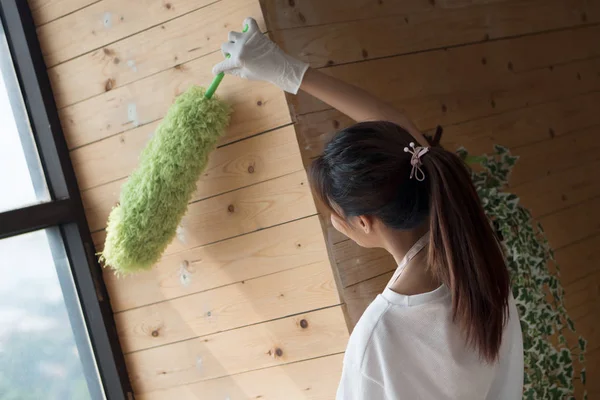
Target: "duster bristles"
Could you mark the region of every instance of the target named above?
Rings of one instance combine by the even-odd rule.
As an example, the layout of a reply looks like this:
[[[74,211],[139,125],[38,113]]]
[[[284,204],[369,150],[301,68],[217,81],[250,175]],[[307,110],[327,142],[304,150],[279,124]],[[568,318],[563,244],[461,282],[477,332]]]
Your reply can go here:
[[[180,221],[187,209],[187,205],[196,187],[196,182],[206,166],[209,153],[215,148],[217,141],[228,125],[230,110],[229,106],[215,97],[208,99],[204,97],[205,89],[198,87],[192,87],[177,98],[141,155],[139,165],[122,188],[119,205],[115,207],[109,215],[105,245],[100,257],[101,262],[112,268],[118,273],[124,274],[151,268],[160,258],[162,254],[175,235]]]

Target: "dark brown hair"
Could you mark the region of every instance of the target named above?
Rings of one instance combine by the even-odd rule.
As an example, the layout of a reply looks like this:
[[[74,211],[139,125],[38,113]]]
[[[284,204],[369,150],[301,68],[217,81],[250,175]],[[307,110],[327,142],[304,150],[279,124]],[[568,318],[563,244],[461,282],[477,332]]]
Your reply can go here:
[[[416,140],[405,130],[390,122],[377,121],[358,123],[338,133],[326,147],[323,154],[314,160],[311,170],[311,184],[318,197],[332,210],[340,210],[345,218],[363,215],[375,217],[391,228],[402,230],[412,229],[424,223],[429,217],[430,237],[428,265],[434,275],[450,289],[452,296],[452,316],[463,332],[467,344],[473,346],[484,360],[492,362],[497,359],[508,311],[509,277],[500,243],[483,209],[471,180],[469,170],[457,155],[438,146],[441,129],[430,143],[429,152],[421,157],[424,180],[411,179],[411,155],[403,149]]]

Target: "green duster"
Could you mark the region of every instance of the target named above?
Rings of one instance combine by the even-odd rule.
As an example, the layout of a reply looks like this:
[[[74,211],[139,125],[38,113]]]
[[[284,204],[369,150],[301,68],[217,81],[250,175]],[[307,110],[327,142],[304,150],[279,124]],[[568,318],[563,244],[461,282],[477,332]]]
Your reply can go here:
[[[178,226],[196,187],[196,182],[207,164],[209,153],[215,148],[217,141],[228,125],[230,108],[217,98],[211,97],[217,83],[207,91],[199,87],[192,87],[177,98],[141,155],[139,165],[122,188],[120,203],[111,212],[108,220],[106,242],[100,257],[101,262],[111,267],[118,273],[124,274],[151,268],[160,258],[162,254],[175,235]]]

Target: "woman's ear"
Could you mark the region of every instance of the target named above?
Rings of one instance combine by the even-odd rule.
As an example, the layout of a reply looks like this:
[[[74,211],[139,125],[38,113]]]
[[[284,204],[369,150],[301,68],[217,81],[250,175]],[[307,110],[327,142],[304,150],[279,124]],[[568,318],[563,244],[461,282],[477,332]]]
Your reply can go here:
[[[373,228],[373,221],[372,217],[363,215],[362,215],[358,217],[358,227],[366,234],[368,234],[372,232]]]

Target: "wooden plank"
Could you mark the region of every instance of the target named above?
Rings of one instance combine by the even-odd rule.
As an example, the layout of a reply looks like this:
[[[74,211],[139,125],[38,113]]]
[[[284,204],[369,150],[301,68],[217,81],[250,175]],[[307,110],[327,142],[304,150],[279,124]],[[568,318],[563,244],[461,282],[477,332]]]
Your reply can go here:
[[[521,157],[514,168],[510,177],[510,187],[515,186],[541,178],[545,175],[549,175],[585,164],[590,164],[599,158],[600,143],[597,138],[600,133],[600,124],[586,129],[520,148],[513,152]]]
[[[442,145],[450,151],[464,146],[473,154],[491,153],[495,143],[511,148],[516,148],[600,124],[600,115],[597,110],[600,99],[600,92],[592,92],[497,114],[452,125],[443,125],[444,133],[442,137]],[[296,128],[305,165],[309,165],[312,158],[321,154],[325,145],[334,135],[339,130],[351,125],[354,121],[335,110],[328,110],[298,117]]]
[[[38,36],[47,67],[53,66],[126,37],[173,19],[215,2],[214,0],[170,0],[166,2],[159,2],[151,0],[139,0],[135,2],[126,2],[118,0],[103,0],[61,18],[48,23],[38,28]]]
[[[303,169],[294,129],[291,125],[223,147],[218,148],[211,153],[208,165],[200,180],[194,199],[199,199]],[[146,129],[138,128],[74,150],[70,154],[77,177],[79,188],[83,191],[117,181],[119,187],[139,163],[138,157],[150,138]]]
[[[550,30],[574,27],[596,21],[600,16],[587,13],[585,1],[559,0],[531,0],[515,2],[496,2],[468,7],[443,9],[437,7],[429,11],[402,15],[384,15],[369,19],[358,18],[347,22],[329,24],[276,31],[273,34],[276,41],[285,51],[298,57],[316,67],[320,67],[353,62],[439,48]],[[445,32],[441,36],[433,32]],[[555,44],[549,39],[548,44]],[[581,18],[585,12],[586,18]]]
[[[361,247],[351,240],[347,240],[333,245],[333,250],[341,282],[343,287],[347,287],[390,271],[394,270],[397,266],[392,256],[385,249],[369,249]]]
[[[86,7],[100,0],[27,0],[36,26],[42,25],[68,14]]]
[[[541,218],[540,222],[543,226],[550,244],[555,249],[559,249],[570,244],[600,233],[600,218],[599,214],[600,210],[600,198],[596,197],[578,205]]]
[[[582,162],[582,164],[565,170],[561,172],[550,174],[534,181],[528,182],[513,188],[509,190],[519,196],[522,204],[531,211],[533,216],[536,218],[547,215],[558,210],[576,205],[594,197],[600,196],[600,176],[590,171],[600,171],[600,160],[595,160],[590,163]]]
[[[191,294],[319,262],[329,260],[321,231],[321,227],[317,215],[309,218],[296,221],[213,244],[165,256],[152,270],[134,275],[118,277],[110,270],[105,269],[104,280],[109,291],[113,311],[118,312]]]
[[[261,0],[265,17],[269,30],[276,30],[307,26],[332,24],[337,22],[361,19],[368,19],[392,15],[398,15],[433,10],[435,6],[430,1],[414,0],[405,0],[400,3],[391,1],[353,0],[331,0],[325,1],[303,0],[299,1],[281,0]]]
[[[575,320],[581,319],[590,314],[597,316],[600,309],[600,271],[597,270],[587,276],[564,287],[565,291],[565,305],[571,317]],[[595,327],[594,331],[588,331],[586,337],[590,338],[594,336],[594,344],[600,345],[600,327]],[[596,264],[600,263],[600,258],[592,260]],[[582,334],[584,333],[578,327],[578,331]]]
[[[227,39],[227,32],[241,24],[245,17],[252,16],[265,28],[257,0],[222,0],[170,21],[121,40],[49,69],[48,73],[52,83],[55,99],[59,108],[81,101],[175,66],[182,64],[220,49],[221,43]]]
[[[600,62],[598,58],[579,60],[597,52],[596,43],[600,37],[600,26],[578,30],[563,31],[551,34],[517,38],[503,41],[492,41],[476,45],[377,60],[328,68],[324,72],[367,89],[401,109],[423,130],[430,129],[439,124],[447,125],[509,110],[597,90],[600,86]],[[551,57],[544,58],[547,69],[535,62],[535,70],[529,69],[532,57],[521,58],[516,55],[534,51],[549,39],[557,42]],[[301,92],[292,102],[296,113],[305,114],[331,108]],[[568,45],[561,45],[576,36],[582,38],[581,51],[576,53]],[[514,72],[514,65],[526,71]],[[513,65],[513,72],[508,66]]]
[[[60,113],[63,130],[70,149],[109,137],[133,128],[150,123],[162,118],[174,99],[191,85],[197,84],[208,85],[213,77],[211,70],[213,65],[222,60],[222,53],[216,52],[132,83],[62,109]],[[251,82],[233,77],[227,77],[219,87],[217,95],[233,107],[230,125],[222,142],[230,142],[289,123],[291,119],[284,100],[284,93],[274,85],[262,82]]]
[[[196,337],[258,323],[310,310],[336,305],[340,302],[333,276],[328,261],[325,261],[281,272],[187,296],[114,314],[121,345],[125,353],[146,349]]]
[[[567,286],[600,270],[600,235],[595,235],[560,249],[555,252],[555,256],[558,263],[561,268],[560,273],[562,286]]]
[[[294,107],[290,104],[290,112],[296,116],[297,122],[295,125],[302,156],[305,166],[309,166],[313,158],[321,154],[325,146],[334,136],[336,132],[353,124],[355,121],[338,111],[333,109],[304,115],[297,115]]]
[[[327,309],[303,314],[187,341],[131,354],[126,357],[133,387],[137,394],[244,372],[337,353],[344,351],[348,337],[348,332],[345,326],[343,314],[340,307],[333,307]]]
[[[354,327],[370,303],[374,300],[377,295],[381,293],[393,275],[393,272],[389,272],[362,282],[344,289],[343,293],[343,297],[346,303],[347,307],[348,320],[351,327]]]
[[[257,399],[268,400],[322,400],[335,398],[338,384],[340,379],[343,359],[343,353],[310,360],[282,365],[187,385],[179,386],[169,389],[137,394],[135,399],[144,400],[162,400],[166,399],[189,400],[220,399],[253,400]]]
[[[173,240],[164,253],[169,254],[263,229],[276,225],[313,215],[316,211],[310,190],[307,183],[305,172],[300,171],[295,173],[204,200],[199,202],[191,203],[181,223],[185,233],[185,242],[178,239]],[[101,224],[96,220],[99,216],[88,214],[89,225],[96,226]],[[99,244],[104,242],[104,235],[95,235],[94,243]]]

